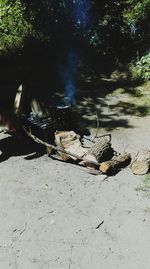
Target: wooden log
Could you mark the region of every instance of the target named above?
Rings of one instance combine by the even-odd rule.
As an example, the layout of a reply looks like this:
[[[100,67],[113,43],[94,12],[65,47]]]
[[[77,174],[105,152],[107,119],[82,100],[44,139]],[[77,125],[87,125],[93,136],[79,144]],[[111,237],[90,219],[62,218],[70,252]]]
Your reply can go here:
[[[125,154],[121,154],[117,156],[116,156],[112,159],[110,161],[106,161],[101,163],[99,169],[102,173],[107,174],[112,174],[116,171],[120,169],[125,167],[130,164],[131,160],[131,155],[126,153]]]
[[[111,137],[108,138],[110,139],[106,139],[105,137],[100,137],[90,149],[88,150],[87,155],[92,157],[93,155],[96,158],[97,162],[102,162],[108,160],[110,160],[114,155],[114,151],[111,146]],[[86,155],[85,156],[86,158]]]
[[[65,150],[70,152],[71,153],[76,154],[81,157],[83,157],[87,151],[87,149],[82,147],[82,145],[80,141],[80,136],[73,131],[56,131],[55,134],[55,142],[56,146],[57,146]],[[78,159],[70,155],[67,155],[63,153],[59,154],[61,155],[62,160],[67,161],[71,159],[73,159],[75,161]]]
[[[95,156],[90,154],[86,154],[83,158],[83,165],[87,167],[88,168],[93,168],[96,169],[94,168],[98,169],[98,168],[100,164],[98,163],[96,157]],[[98,166],[97,164],[98,164],[99,164]]]
[[[99,167],[100,164],[96,161],[88,160],[84,157],[82,157],[74,153],[68,151],[59,147],[53,145],[41,140],[41,139],[38,138],[25,128],[25,126],[22,126],[23,129],[27,135],[37,143],[41,144],[47,147],[48,148],[50,148],[50,150],[54,150],[58,152],[61,152],[67,155],[69,155],[75,158],[79,161],[84,161],[82,162],[86,161],[91,163],[92,166],[92,163],[95,167]]]
[[[131,171],[132,169],[133,174],[138,175],[143,175],[149,172],[150,168],[150,150],[144,150],[140,152],[139,152],[138,156],[137,156],[135,161],[133,162],[131,166]]]
[[[148,173],[150,167],[149,164],[141,161],[136,161],[132,164],[131,169],[133,173],[133,174],[138,175],[143,175]]]
[[[22,113],[23,107],[23,97],[25,90],[21,84],[17,90],[16,97],[15,95],[14,108],[14,114],[18,116]]]

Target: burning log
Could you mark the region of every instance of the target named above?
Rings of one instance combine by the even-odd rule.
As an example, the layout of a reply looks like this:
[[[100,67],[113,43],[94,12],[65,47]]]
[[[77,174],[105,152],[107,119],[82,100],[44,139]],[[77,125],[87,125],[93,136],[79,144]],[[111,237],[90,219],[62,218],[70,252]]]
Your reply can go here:
[[[146,150],[146,149],[144,150],[138,154],[138,155],[135,160],[132,164],[131,167],[131,171],[132,169],[133,174],[138,175],[143,175],[147,173],[150,169],[150,150]]]
[[[100,165],[99,169],[102,173],[107,174],[112,174],[116,171],[122,168],[124,168],[130,164],[131,160],[131,155],[126,153],[125,154],[121,154],[117,156],[116,156],[110,160],[108,161],[102,162]]]

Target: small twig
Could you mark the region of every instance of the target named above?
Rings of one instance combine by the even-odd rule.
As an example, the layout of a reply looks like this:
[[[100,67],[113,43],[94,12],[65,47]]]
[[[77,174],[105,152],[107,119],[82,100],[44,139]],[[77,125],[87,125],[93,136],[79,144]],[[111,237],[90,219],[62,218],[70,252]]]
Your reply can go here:
[[[136,155],[135,155],[134,159],[130,165],[130,166],[134,165],[132,164],[135,163],[139,154],[139,150],[138,150]]]
[[[108,175],[104,178],[103,178],[102,182],[106,181],[109,177]]]
[[[69,262],[68,269],[70,269],[72,264],[72,255],[73,249],[73,245],[71,245],[71,250]]]
[[[110,133],[102,135],[101,135],[96,138],[104,137],[108,136],[109,137],[109,141],[107,142],[111,142],[111,134]]]
[[[98,224],[98,226],[94,229],[99,229],[102,224],[104,223],[104,219],[102,222]]]
[[[92,141],[93,142],[94,142],[98,135],[100,124],[98,113],[96,110],[97,125],[97,130],[95,135]]]
[[[94,144],[95,142],[94,143],[93,139],[88,138],[85,136],[82,137],[87,140],[88,141],[89,141]]]
[[[75,154],[65,150],[62,148],[57,147],[42,140],[38,138],[30,132],[29,133],[23,125],[23,129],[29,137],[33,139],[36,143],[41,144],[47,147],[55,150],[69,155],[78,159],[82,161],[85,159]]]
[[[96,137],[96,138],[107,137],[108,136],[109,137],[109,141],[107,142],[111,142],[111,134],[109,133],[107,134],[101,135]],[[94,139],[91,139],[84,136],[85,139],[93,143],[94,144],[95,143]]]
[[[20,237],[26,230],[27,226],[27,222],[26,221],[24,229],[20,232]]]
[[[89,168],[89,172],[88,170],[89,174],[94,175],[102,175],[102,172],[95,169],[91,169],[91,171]]]

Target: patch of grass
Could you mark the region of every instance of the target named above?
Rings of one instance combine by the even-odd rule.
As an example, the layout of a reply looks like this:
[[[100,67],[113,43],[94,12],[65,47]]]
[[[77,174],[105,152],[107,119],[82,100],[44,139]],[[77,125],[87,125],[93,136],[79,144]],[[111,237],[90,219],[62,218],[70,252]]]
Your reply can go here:
[[[150,188],[150,174],[147,174],[144,179],[143,181],[146,187]]]
[[[138,94],[133,96],[130,95],[128,99],[129,99],[129,102],[135,106],[135,114],[143,116],[148,115],[150,114],[150,82],[146,82],[148,83],[145,83],[141,86],[136,88]]]
[[[150,174],[149,174],[145,175],[145,176],[143,180],[143,184],[135,189],[137,191],[141,191],[145,193],[146,195],[150,196]]]
[[[106,95],[106,97],[109,97],[118,98],[119,101],[118,106],[122,107],[122,111],[127,111],[131,113],[133,115],[139,116],[143,116],[150,115],[150,81],[148,81],[139,86],[133,87],[126,86],[117,88],[112,92]]]
[[[125,89],[123,88],[118,88],[110,94],[112,95],[110,96],[118,96],[119,93],[119,95],[125,93]]]

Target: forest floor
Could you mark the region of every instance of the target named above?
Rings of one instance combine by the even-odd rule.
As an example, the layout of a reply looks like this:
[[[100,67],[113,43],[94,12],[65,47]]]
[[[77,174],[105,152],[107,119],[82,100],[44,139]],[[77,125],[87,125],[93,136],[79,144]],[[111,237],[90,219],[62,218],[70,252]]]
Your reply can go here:
[[[0,133],[0,149],[7,152],[7,157],[1,160],[0,167],[0,255],[0,268],[7,269],[97,269],[124,269],[128,268],[137,269],[148,269],[150,262],[149,250],[150,246],[150,176],[134,176],[129,167],[124,169],[114,176],[110,177],[103,175],[93,176],[84,168],[71,164],[53,160],[46,155],[34,159],[34,152],[22,141],[16,142],[8,134]],[[119,152],[127,151],[134,157],[141,148],[150,148],[150,118],[148,111],[149,84],[142,86],[122,86],[111,83],[108,93],[106,88],[107,79],[103,79],[102,91],[96,87],[91,100],[90,89],[85,94],[85,98],[78,103],[78,111],[82,116],[82,120],[90,130],[92,137],[96,131],[96,121],[95,110],[99,115],[100,125],[99,134],[111,132],[112,136],[112,147]],[[147,97],[143,96],[147,93]]]

